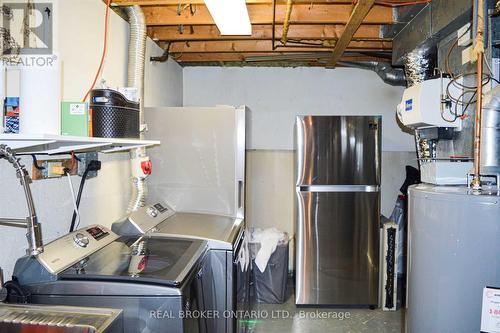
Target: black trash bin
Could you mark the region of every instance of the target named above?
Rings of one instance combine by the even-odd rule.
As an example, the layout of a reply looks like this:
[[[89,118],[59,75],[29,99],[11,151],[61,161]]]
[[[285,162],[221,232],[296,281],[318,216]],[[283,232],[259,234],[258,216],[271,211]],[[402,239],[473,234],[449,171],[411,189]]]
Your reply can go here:
[[[271,256],[265,269],[262,273],[255,263],[255,256],[261,245],[257,243],[251,244],[252,262],[252,275],[256,301],[260,303],[275,304],[280,304],[286,302],[286,295],[288,275],[289,251],[288,235],[285,240],[279,243],[275,251]]]

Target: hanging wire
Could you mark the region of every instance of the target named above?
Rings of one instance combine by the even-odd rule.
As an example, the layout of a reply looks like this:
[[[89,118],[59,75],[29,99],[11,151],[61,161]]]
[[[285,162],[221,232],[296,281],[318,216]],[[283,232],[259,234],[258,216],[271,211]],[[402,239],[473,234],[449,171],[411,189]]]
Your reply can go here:
[[[45,169],[45,167],[39,165],[38,162],[37,158],[35,154],[32,154],[31,156],[33,161],[33,165],[37,170],[41,171]]]
[[[442,111],[442,118],[446,121],[451,123],[459,119],[463,119],[467,118],[467,111],[471,104],[477,103],[477,86],[464,84],[463,81],[466,77],[479,75],[477,72],[470,72],[455,74],[451,69],[450,62],[450,58],[453,51],[458,45],[460,39],[470,32],[471,28],[470,25],[467,30],[455,40],[453,44],[449,48],[445,60],[445,68],[447,73],[451,79],[446,88],[446,94],[448,99],[455,104],[453,110],[449,112],[455,116],[453,120],[445,118]],[[489,84],[492,80],[498,83],[498,80],[492,77],[492,71],[483,53],[482,57],[487,66],[490,73],[482,73],[482,86]],[[451,86],[462,90],[462,93],[458,96],[453,96],[451,92]],[[462,112],[458,112],[459,105],[463,107]],[[470,98],[465,102],[465,98],[470,94]]]
[[[455,119],[452,120],[441,117],[446,121],[453,122],[460,118],[460,119],[464,119],[467,117],[466,113],[471,104],[477,103],[477,86],[464,84],[463,81],[466,77],[479,75],[477,72],[470,72],[455,74],[451,69],[450,62],[450,58],[453,51],[458,45],[460,39],[470,32],[471,28],[470,25],[467,30],[455,40],[453,44],[449,48],[445,60],[445,68],[447,73],[451,79],[446,88],[446,94],[448,99],[455,104],[454,111],[449,111],[454,115]],[[497,81],[488,73],[482,73],[482,85],[484,86],[490,83],[492,80]],[[451,89],[452,86],[464,91],[458,96],[452,96]],[[458,110],[459,105],[463,107],[463,110],[459,115]],[[463,101],[467,95],[471,95],[467,102]],[[483,60],[487,63],[486,59]],[[491,69],[490,73],[492,73]]]

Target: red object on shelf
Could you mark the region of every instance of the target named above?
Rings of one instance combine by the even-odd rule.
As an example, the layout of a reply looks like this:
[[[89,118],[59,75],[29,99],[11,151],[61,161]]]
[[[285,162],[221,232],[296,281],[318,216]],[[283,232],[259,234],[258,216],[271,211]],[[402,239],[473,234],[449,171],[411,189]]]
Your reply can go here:
[[[148,161],[145,161],[141,162],[141,166],[142,170],[145,175],[151,175],[152,171],[152,163],[149,159]]]

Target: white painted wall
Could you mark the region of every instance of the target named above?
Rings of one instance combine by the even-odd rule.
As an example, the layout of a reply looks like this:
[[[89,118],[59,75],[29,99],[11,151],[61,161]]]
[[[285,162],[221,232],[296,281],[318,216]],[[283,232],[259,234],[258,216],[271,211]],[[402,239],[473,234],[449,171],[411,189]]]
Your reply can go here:
[[[375,73],[365,70],[340,68],[333,70],[326,70],[322,68],[268,68],[248,67],[244,68],[230,67],[185,67],[184,72],[184,106],[207,106],[219,104],[239,105],[244,104],[250,108],[250,136],[249,149],[293,150],[293,127],[296,115],[304,114],[327,115],[383,115],[383,151],[410,151],[414,149],[413,136],[403,133],[396,122],[395,114],[396,106],[401,100],[403,88],[385,85]]]
[[[94,76],[101,56],[105,5],[101,0],[60,0],[54,13],[59,20],[56,27],[57,50],[63,62],[63,100],[82,100]],[[81,204],[82,225],[97,223],[109,225],[124,214],[130,195],[130,173],[127,153],[99,156],[103,163],[98,177],[87,181]],[[42,226],[44,241],[50,241],[68,231],[72,212],[72,207],[67,179],[36,181],[32,186],[35,203]],[[148,63],[146,69],[146,89],[145,104],[149,106],[182,106],[182,68],[173,61],[161,64]],[[128,39],[128,23],[111,11],[109,53],[102,76],[110,87],[122,86],[126,84],[127,49]],[[13,168],[4,161],[0,159],[0,216],[25,217],[26,211],[23,194]],[[0,259],[0,266],[4,269],[6,278],[10,277],[15,260],[23,254],[27,244],[24,235],[24,230],[1,227],[0,240],[1,244]],[[8,92],[11,96],[17,93],[16,73],[10,73]],[[148,55],[161,55],[163,51],[148,39]],[[76,190],[80,177],[71,177]],[[22,158],[26,165],[31,169],[31,159]]]
[[[250,110],[247,123],[249,138],[247,145],[247,185],[246,216],[248,225],[256,227],[277,227],[294,235],[293,148],[293,128],[296,115],[304,114],[327,115],[382,115],[383,119],[382,190],[382,213],[389,217],[405,176],[405,164],[415,165],[414,142],[412,136],[403,132],[396,122],[395,113],[396,107],[402,96],[403,88],[386,85],[375,73],[357,69],[345,69],[327,70],[320,68],[259,68],[185,67],[184,72],[184,106],[207,106],[221,104],[238,105],[245,104]]]

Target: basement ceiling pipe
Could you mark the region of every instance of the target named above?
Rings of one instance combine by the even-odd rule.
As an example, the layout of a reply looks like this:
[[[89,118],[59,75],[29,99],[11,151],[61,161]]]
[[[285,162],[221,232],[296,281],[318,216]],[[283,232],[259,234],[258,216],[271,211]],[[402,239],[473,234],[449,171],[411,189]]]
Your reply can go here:
[[[146,44],[147,32],[145,16],[140,6],[136,5],[127,7],[124,10],[128,17],[130,25],[130,30],[128,60],[128,87],[132,87],[137,88],[140,100],[140,138],[144,140],[144,134],[146,127],[144,113],[144,86],[145,66]],[[133,185],[133,193],[128,208],[128,213],[135,211],[144,206],[147,194],[147,186],[146,179],[150,172],[150,163],[149,158],[146,153],[146,149],[144,147],[135,149],[130,152],[131,160],[131,169]]]
[[[373,71],[387,84],[394,86],[407,86],[406,77],[405,73],[403,69],[395,68],[390,64],[385,62],[371,61],[360,62],[344,61],[339,61],[338,64],[344,66],[369,70]]]
[[[477,89],[476,97],[477,95],[476,106],[475,122],[474,135],[474,172],[473,179],[471,183],[471,186],[474,191],[481,191],[481,161],[482,119],[483,97],[483,77],[484,51],[484,14],[485,16],[484,0],[478,0],[474,3],[477,7],[476,12],[477,12],[476,23],[477,28],[473,53],[476,57],[477,68],[476,73]]]
[[[293,6],[293,0],[287,0],[285,17],[283,25],[283,28],[281,41],[282,45],[286,45],[290,23],[290,19]]]

